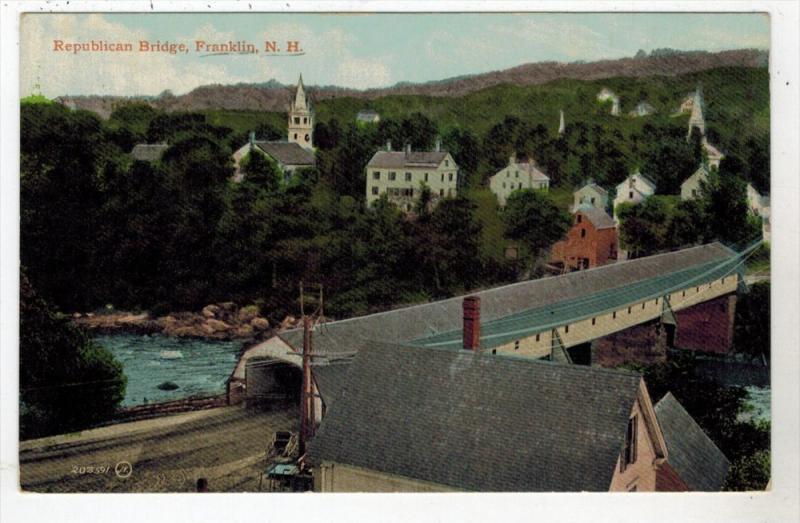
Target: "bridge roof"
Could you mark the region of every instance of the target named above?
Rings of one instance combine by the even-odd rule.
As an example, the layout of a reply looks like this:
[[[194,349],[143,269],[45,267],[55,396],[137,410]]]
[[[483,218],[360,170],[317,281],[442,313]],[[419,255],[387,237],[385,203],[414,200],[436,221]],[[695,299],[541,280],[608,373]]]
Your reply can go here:
[[[657,298],[667,293],[723,277],[734,272],[739,261],[736,257],[724,260],[706,263],[587,295],[557,302],[546,306],[534,308],[481,324],[481,348],[489,349],[560,326],[614,311],[634,303]],[[462,345],[462,331],[461,328],[411,341],[411,345],[460,349]]]
[[[693,285],[685,282],[692,277],[703,279],[712,275],[704,275],[710,268],[727,260],[734,264],[739,260],[737,253],[716,242],[682,250],[613,264],[563,275],[532,280],[470,293],[481,297],[482,332],[486,336],[499,332],[508,322],[530,329],[546,330],[553,320],[545,321],[548,316],[557,317],[563,323],[592,315],[620,304],[632,303],[653,293],[660,295],[671,286],[681,283],[686,287]],[[420,345],[430,345],[442,341],[460,344],[462,323],[462,296],[319,325],[314,330],[314,353],[319,354],[356,353],[367,340]],[[297,350],[302,348],[302,328],[280,333],[281,338]]]

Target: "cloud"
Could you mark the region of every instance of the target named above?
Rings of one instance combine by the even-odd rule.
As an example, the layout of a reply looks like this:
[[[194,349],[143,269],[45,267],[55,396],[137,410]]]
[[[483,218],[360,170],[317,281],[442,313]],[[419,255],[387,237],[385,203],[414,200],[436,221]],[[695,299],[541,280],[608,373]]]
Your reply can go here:
[[[45,96],[92,94],[125,95],[156,95],[167,89],[180,94],[207,83],[234,83],[245,79],[230,73],[223,64],[204,63],[200,68],[185,56],[157,52],[82,52],[77,54],[53,51],[53,40],[58,39],[67,42],[131,42],[136,50],[140,40],[154,40],[146,31],[130,29],[121,24],[111,22],[98,13],[84,16],[53,14],[41,15],[29,14],[23,16],[21,27],[21,63],[20,86],[23,95],[33,92],[37,83]]]

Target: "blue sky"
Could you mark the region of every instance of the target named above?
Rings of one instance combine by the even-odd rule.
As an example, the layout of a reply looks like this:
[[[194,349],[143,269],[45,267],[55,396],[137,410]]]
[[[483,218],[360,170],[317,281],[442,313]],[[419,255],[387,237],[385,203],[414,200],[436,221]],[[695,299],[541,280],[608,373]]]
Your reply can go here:
[[[264,82],[272,78],[291,84],[302,71],[307,84],[334,84],[355,88],[382,87],[401,81],[419,82],[507,68],[530,62],[610,59],[634,55],[639,49],[672,48],[686,50],[702,49],[712,51],[742,48],[769,49],[769,17],[762,14],[728,14],[536,13],[512,14],[284,14],[254,13],[176,14],[25,14],[21,28],[21,91],[24,97],[38,87],[45,96],[72,94],[154,95],[170,88],[176,95],[208,83]],[[302,56],[231,55],[203,57],[193,52],[183,55],[128,53],[81,53],[76,55],[52,52],[54,38],[72,42],[95,40],[136,42],[141,39],[176,42],[246,40],[262,47],[265,40],[298,40],[306,53]]]

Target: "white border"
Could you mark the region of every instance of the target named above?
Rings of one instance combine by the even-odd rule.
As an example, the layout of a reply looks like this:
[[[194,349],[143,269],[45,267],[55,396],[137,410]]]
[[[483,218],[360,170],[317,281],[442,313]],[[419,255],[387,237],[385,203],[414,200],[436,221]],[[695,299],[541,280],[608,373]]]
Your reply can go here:
[[[35,521],[80,522],[106,519],[114,521],[199,521],[274,520],[377,521],[459,520],[484,522],[510,518],[531,521],[696,521],[701,522],[800,521],[798,400],[800,291],[798,284],[800,217],[798,106],[798,44],[799,8],[796,2],[763,1],[669,2],[604,1],[580,2],[485,2],[441,1],[319,2],[297,1],[267,2],[251,0],[235,2],[119,1],[111,3],[81,0],[68,2],[0,2],[0,65],[0,115],[3,121],[0,136],[0,392],[0,461],[0,521]],[[17,448],[17,373],[19,222],[19,82],[19,12],[84,12],[92,10],[122,12],[209,12],[440,11],[640,11],[769,12],[771,16],[770,72],[771,79],[773,279],[781,283],[772,287],[773,334],[772,367],[773,491],[766,493],[706,494],[619,494],[335,495],[283,495],[225,494],[190,495],[126,494],[22,494],[18,491]]]

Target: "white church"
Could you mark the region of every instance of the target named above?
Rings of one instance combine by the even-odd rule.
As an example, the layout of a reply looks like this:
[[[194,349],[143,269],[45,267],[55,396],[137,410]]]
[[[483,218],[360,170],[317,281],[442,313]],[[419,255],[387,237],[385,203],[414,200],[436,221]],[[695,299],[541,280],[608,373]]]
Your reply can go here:
[[[240,167],[241,162],[252,150],[264,154],[272,159],[280,167],[287,179],[298,169],[313,167],[315,163],[313,141],[314,113],[312,105],[306,94],[303,82],[302,75],[300,75],[294,98],[290,103],[288,110],[288,128],[287,141],[260,141],[256,139],[255,134],[251,132],[248,143],[239,148],[233,155],[236,171],[234,177],[235,181],[241,181],[243,174]]]

